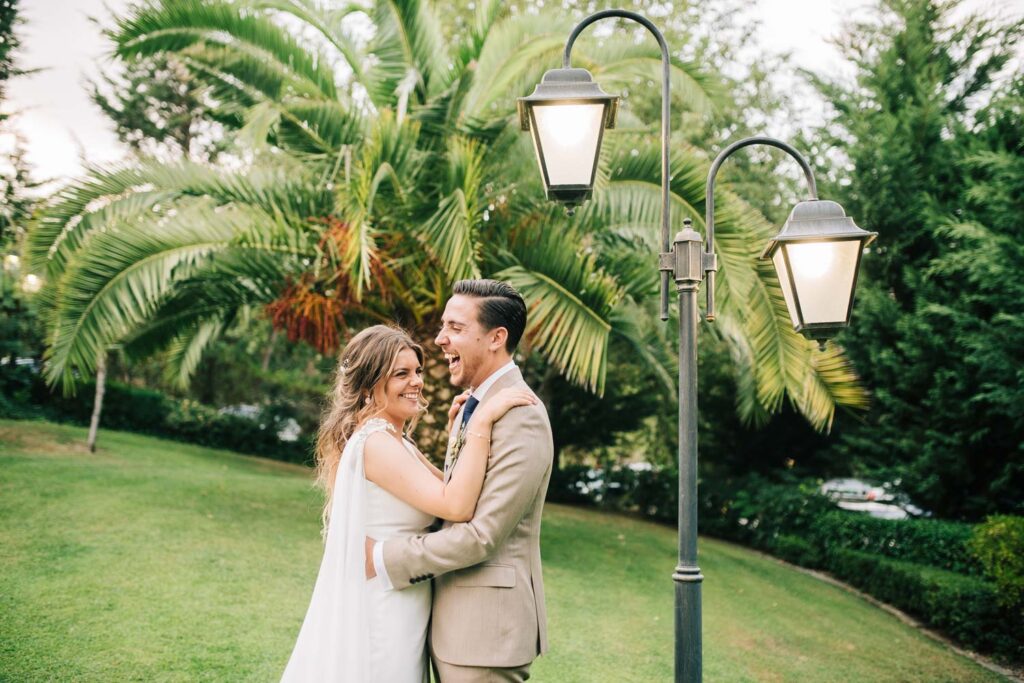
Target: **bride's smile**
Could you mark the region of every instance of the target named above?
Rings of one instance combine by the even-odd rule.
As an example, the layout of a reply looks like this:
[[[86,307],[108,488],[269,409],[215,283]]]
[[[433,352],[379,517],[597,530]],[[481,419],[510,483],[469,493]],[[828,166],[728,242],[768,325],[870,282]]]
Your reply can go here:
[[[422,410],[422,391],[423,385],[422,368],[417,355],[413,350],[407,348],[400,351],[388,379],[378,385],[376,400],[383,408],[383,416],[399,428]]]

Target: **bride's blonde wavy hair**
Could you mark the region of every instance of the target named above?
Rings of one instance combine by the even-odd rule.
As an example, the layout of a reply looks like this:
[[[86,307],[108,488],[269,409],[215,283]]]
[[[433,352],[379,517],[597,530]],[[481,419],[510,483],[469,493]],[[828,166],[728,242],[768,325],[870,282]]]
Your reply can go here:
[[[322,516],[325,533],[328,525],[336,473],[345,445],[360,424],[384,411],[387,406],[378,404],[373,391],[379,384],[386,381],[395,366],[399,354],[406,349],[414,350],[422,367],[424,356],[422,348],[403,330],[385,325],[376,325],[363,330],[353,337],[341,355],[331,396],[331,402],[321,421],[316,448],[316,482],[326,491],[326,501]],[[428,406],[420,395],[420,411],[408,424],[406,434],[410,433]]]

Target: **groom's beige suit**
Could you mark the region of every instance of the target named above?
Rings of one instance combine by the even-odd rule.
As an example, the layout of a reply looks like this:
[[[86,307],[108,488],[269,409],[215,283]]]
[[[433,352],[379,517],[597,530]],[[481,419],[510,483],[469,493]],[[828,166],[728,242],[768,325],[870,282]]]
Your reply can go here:
[[[416,582],[435,579],[430,640],[432,653],[442,679],[446,683],[445,664],[454,665],[450,679],[493,680],[482,676],[459,674],[459,667],[479,667],[497,669],[520,669],[525,673],[537,655],[547,650],[546,617],[539,542],[542,509],[552,469],[553,449],[551,428],[545,407],[539,403],[513,408],[493,425],[486,475],[473,519],[465,523],[445,523],[439,531],[421,536],[387,541],[383,546],[383,562],[393,587],[400,590]],[[528,388],[517,368],[501,376],[481,399],[481,405],[506,387]],[[445,470],[446,482],[457,463],[460,440],[457,429],[450,437]],[[522,679],[513,674],[508,680]]]

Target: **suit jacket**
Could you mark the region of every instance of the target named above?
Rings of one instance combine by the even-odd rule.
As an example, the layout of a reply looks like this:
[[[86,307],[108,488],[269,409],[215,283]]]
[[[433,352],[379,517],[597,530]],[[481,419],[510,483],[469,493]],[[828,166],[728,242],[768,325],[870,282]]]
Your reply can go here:
[[[553,443],[546,407],[539,403],[511,409],[493,425],[485,478],[473,520],[465,523],[445,523],[440,531],[420,536],[386,541],[383,547],[384,566],[395,589],[402,589],[420,581],[435,579],[430,643],[435,657],[452,665],[486,667],[517,667],[531,662],[547,649],[546,616],[539,541],[542,509],[552,469]],[[528,388],[517,368],[502,376],[488,391],[481,404],[506,387]],[[451,461],[455,438],[452,434],[447,461]]]

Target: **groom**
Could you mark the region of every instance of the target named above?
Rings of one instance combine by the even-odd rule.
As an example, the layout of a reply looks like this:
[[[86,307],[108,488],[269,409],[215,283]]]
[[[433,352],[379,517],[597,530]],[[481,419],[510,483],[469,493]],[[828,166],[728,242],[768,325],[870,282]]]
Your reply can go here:
[[[435,670],[442,683],[497,681],[526,681],[534,658],[547,650],[546,622],[539,542],[542,508],[551,473],[553,454],[552,434],[545,407],[539,403],[514,408],[493,425],[491,447],[484,484],[473,519],[466,523],[445,522],[440,531],[417,537],[374,543],[368,576],[380,575],[384,583],[400,591],[414,583],[434,579],[430,648]],[[473,390],[454,424],[445,463],[445,482],[449,479],[464,441],[465,426],[476,407],[505,387],[528,388],[511,357],[525,329],[527,310],[522,296],[507,283],[490,280],[464,280],[456,283],[442,318],[442,327],[435,340],[448,358],[452,384]]]

